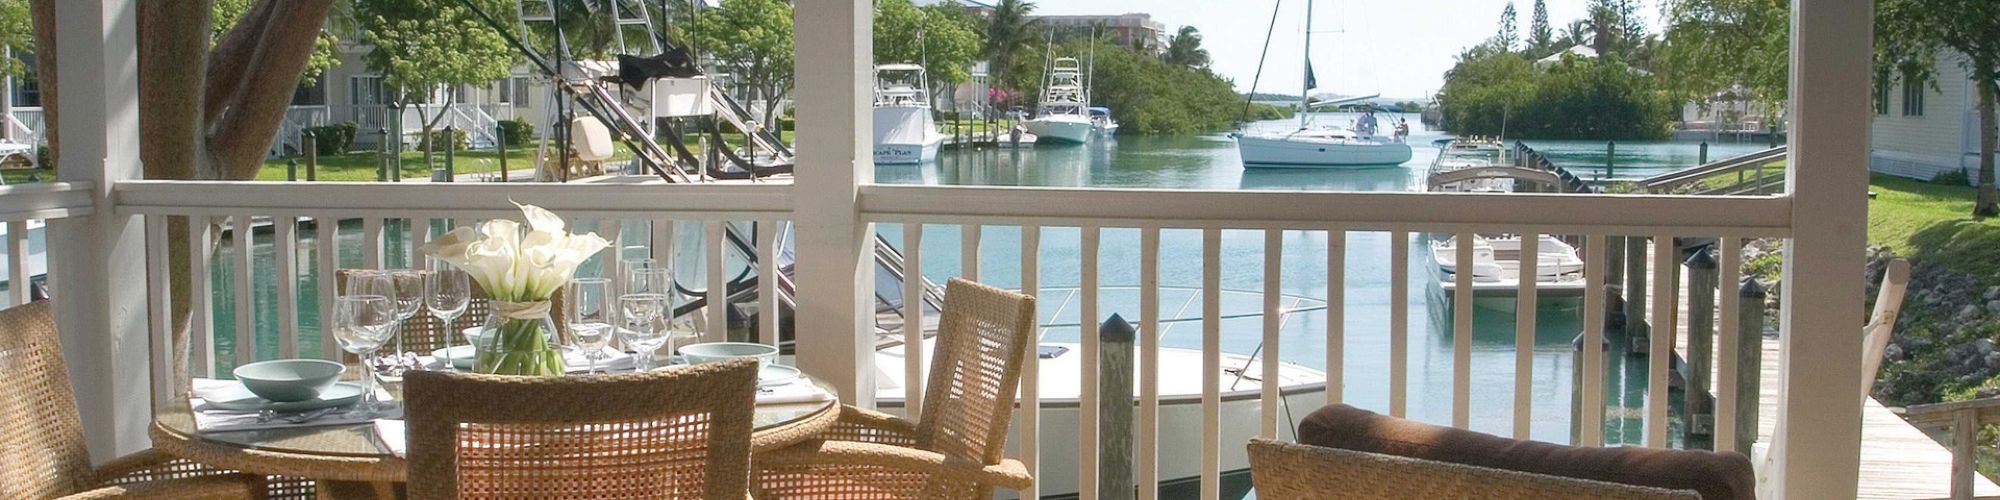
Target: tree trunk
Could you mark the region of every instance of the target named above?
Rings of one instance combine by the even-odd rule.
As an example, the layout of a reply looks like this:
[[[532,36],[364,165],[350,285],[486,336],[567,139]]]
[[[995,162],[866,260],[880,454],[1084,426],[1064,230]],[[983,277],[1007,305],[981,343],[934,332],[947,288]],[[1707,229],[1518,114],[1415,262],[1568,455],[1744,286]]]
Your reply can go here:
[[[253,179],[262,165],[263,154],[282,123],[291,96],[305,70],[333,0],[266,0],[255,3],[245,17],[210,48],[210,1],[140,2],[137,22],[139,59],[140,155],[146,179]],[[171,294],[179,299],[171,303],[175,379],[186,381],[189,319],[193,279],[189,265],[191,228],[185,216],[168,219],[168,259]],[[37,73],[44,104],[47,139],[53,155],[60,155],[58,127],[60,112],[56,96],[60,89],[54,14],[55,0],[30,0],[37,42]]]
[[[1979,177],[1977,202],[1972,216],[1979,217],[1988,217],[2000,215],[2000,196],[1996,196],[1995,169],[1995,157],[1996,143],[2000,141],[2000,124],[1996,124],[1996,88],[1996,73],[2000,73],[1992,67],[1975,73],[1983,76],[1975,79],[1979,95],[1980,134],[1981,138],[1980,156],[1978,172]]]

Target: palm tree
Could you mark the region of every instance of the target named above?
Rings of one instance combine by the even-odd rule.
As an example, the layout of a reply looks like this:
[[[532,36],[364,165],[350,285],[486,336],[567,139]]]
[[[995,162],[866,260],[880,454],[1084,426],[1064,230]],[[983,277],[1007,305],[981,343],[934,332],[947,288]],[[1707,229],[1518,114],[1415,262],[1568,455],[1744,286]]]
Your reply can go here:
[[[1592,30],[1589,20],[1574,20],[1561,30],[1558,37],[1558,45],[1564,46],[1565,49],[1569,47],[1588,45],[1592,36]]]
[[[1024,0],[1000,0],[988,20],[986,37],[982,53],[990,63],[994,83],[1001,87],[1010,86],[1009,72],[1018,49],[1038,41],[1039,21],[1027,17],[1035,8],[1035,3]]]
[[[1192,68],[1206,67],[1211,61],[1207,50],[1201,47],[1202,36],[1194,26],[1182,26],[1176,34],[1170,39],[1164,58],[1167,63]]]

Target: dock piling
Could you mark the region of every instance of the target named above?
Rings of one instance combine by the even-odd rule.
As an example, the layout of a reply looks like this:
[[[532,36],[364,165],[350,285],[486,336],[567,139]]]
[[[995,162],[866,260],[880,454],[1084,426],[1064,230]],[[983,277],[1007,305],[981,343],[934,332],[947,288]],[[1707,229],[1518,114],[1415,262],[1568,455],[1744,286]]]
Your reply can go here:
[[[306,180],[309,182],[316,181],[317,147],[317,141],[316,134],[309,130],[304,133],[304,144],[303,151],[306,161]]]
[[[1106,500],[1130,500],[1136,493],[1136,479],[1134,475],[1134,409],[1133,398],[1135,363],[1134,356],[1135,328],[1119,315],[1114,314],[1099,327],[1100,344],[1098,366],[1100,371],[1098,404],[1100,421],[1099,466],[1099,491]]]
[[[455,127],[447,126],[446,133],[447,141],[445,145],[443,166],[442,171],[442,182],[455,182],[455,158],[456,142]]]
[[[1688,374],[1685,388],[1684,412],[1687,417],[1688,441],[1691,448],[1701,443],[1713,448],[1715,406],[1709,375],[1713,366],[1715,346],[1716,297],[1719,277],[1719,264],[1706,248],[1700,248],[1683,263],[1688,273],[1688,334],[1686,360]]]
[[[509,182],[507,142],[504,127],[496,127],[496,146],[498,154],[498,165],[500,177],[500,182]]]
[[[386,128],[380,128],[378,132],[379,141],[377,146],[377,161],[378,169],[377,182],[387,182],[389,179],[389,165],[388,161],[389,149],[389,136]]]
[[[1757,280],[1746,277],[1741,283],[1739,291],[1739,328],[1737,358],[1737,379],[1733,383],[1737,384],[1736,451],[1749,452],[1756,440],[1758,433],[1760,387],[1762,372],[1765,290]]]
[[[1624,331],[1628,344],[1628,352],[1634,354],[1647,353],[1649,348],[1649,325],[1646,320],[1646,310],[1648,290],[1648,272],[1647,243],[1649,238],[1633,236],[1625,238],[1625,261],[1626,267],[1624,285],[1625,302],[1624,315],[1626,319]],[[1672,251],[1671,248],[1659,248],[1654,251]]]

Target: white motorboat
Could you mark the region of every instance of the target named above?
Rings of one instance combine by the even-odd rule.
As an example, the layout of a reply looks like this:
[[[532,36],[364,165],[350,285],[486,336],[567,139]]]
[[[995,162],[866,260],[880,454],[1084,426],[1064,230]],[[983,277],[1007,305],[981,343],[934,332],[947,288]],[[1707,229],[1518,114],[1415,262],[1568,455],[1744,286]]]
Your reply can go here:
[[[927,79],[922,66],[911,64],[892,64],[877,66],[874,96],[874,163],[879,164],[916,164],[935,160],[944,137],[936,128],[930,103]]]
[[[1092,121],[1093,126],[1098,135],[1103,136],[1111,136],[1115,135],[1120,125],[1111,116],[1109,108],[1101,107],[1089,107],[1088,111]]]
[[[1299,100],[1300,122],[1298,129],[1287,131],[1242,132],[1235,135],[1241,160],[1246,168],[1343,168],[1393,166],[1409,161],[1413,155],[1413,149],[1398,137],[1377,135],[1379,125],[1371,108],[1360,116],[1351,127],[1324,125],[1314,126],[1312,111],[1315,107],[1361,101],[1375,96],[1316,102],[1311,100],[1311,93],[1317,86],[1311,63],[1312,3],[1308,0],[1305,23],[1305,79]]]
[[[1506,148],[1496,140],[1477,138],[1457,138],[1439,141],[1440,153],[1432,162],[1428,176],[1428,190],[1435,192],[1458,192],[1503,193],[1515,192],[1515,180],[1504,175],[1484,173],[1468,178],[1450,173],[1465,170],[1506,165]]]
[[[1475,236],[1473,250],[1472,289],[1476,306],[1511,311],[1511,299],[1518,295],[1522,277],[1521,266],[1522,262],[1521,237],[1517,235]],[[1539,235],[1537,239],[1537,263],[1532,278],[1536,284],[1537,296],[1570,299],[1580,298],[1583,292],[1582,261],[1576,248],[1563,240],[1549,235]],[[1457,254],[1459,242],[1455,236],[1431,243],[1431,257],[1438,276],[1438,284],[1446,300],[1456,295]]]
[[[1036,136],[1040,142],[1078,144],[1086,143],[1096,131],[1096,127],[1087,112],[1086,90],[1083,83],[1081,68],[1077,59],[1066,57],[1054,59],[1047,74],[1044,94],[1038,107],[1036,117],[1022,123],[1025,131]]]
[[[1074,496],[1078,491],[1079,408],[1082,384],[1083,350],[1075,342],[1040,342],[1037,371],[1040,465],[1036,479],[1043,497]],[[1193,482],[1200,477],[1201,440],[1173,438],[1202,434],[1202,351],[1164,346],[1160,350],[1158,426],[1158,475],[1163,485]],[[1220,355],[1220,463],[1225,478],[1247,474],[1248,464],[1243,444],[1256,435],[1261,408],[1262,358],[1226,352]],[[1289,440],[1300,419],[1325,403],[1325,371],[1284,361],[1277,376],[1281,387],[1279,438]],[[876,405],[881,411],[901,415],[905,406],[905,355],[901,343],[880,348],[876,354]],[[1078,299],[1075,290],[1043,288],[1042,297],[1063,297],[1040,306],[1043,311],[1062,310],[1076,306],[1067,302]],[[1287,296],[1285,315],[1323,309],[1323,301]],[[1107,305],[1119,306],[1136,297],[1133,289],[1105,289]],[[1226,291],[1225,304],[1259,304],[1254,292]],[[1199,316],[1163,318],[1162,336],[1179,323],[1192,323],[1181,328],[1198,327]],[[1018,456],[1019,414],[1017,410],[1007,456]],[[1161,291],[1176,300],[1185,300],[1200,291],[1163,287]],[[926,338],[923,347],[926,376],[935,338]],[[1224,315],[1240,314],[1257,315],[1261,309],[1239,311],[1225,310]],[[1042,331],[1076,327],[1044,323]],[[1140,391],[1133,388],[1135,406]]]

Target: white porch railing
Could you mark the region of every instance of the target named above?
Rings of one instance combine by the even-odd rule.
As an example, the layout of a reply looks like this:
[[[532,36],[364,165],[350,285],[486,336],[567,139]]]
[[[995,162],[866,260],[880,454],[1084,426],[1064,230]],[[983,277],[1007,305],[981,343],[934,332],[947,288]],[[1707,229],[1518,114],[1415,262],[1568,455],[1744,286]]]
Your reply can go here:
[[[1791,202],[1783,197],[1708,197],[1264,192],[889,186],[862,186],[858,205],[867,222],[903,225],[904,249],[919,249],[925,225],[961,226],[960,275],[980,279],[981,235],[985,229],[1019,228],[1021,269],[1039,269],[1045,258],[1040,237],[1046,230],[1077,231],[1082,237],[1079,324],[1094,325],[1108,316],[1096,299],[1105,230],[1137,229],[1138,248],[1113,248],[1119,255],[1140,255],[1138,330],[1159,333],[1162,231],[1200,232],[1202,289],[1219,290],[1227,257],[1219,251],[1224,231],[1262,232],[1264,323],[1261,373],[1279,373],[1280,357],[1326,359],[1325,401],[1341,402],[1354,382],[1388,386],[1390,414],[1410,415],[1412,382],[1409,282],[1423,260],[1412,263],[1408,244],[1415,235],[1540,234],[1580,237],[1588,251],[1587,290],[1602,288],[1607,237],[1721,237],[1723,269],[1736,269],[1743,239],[1790,236]],[[447,226],[519,215],[506,199],[543,205],[626,246],[647,248],[656,258],[671,259],[674,221],[696,222],[708,234],[698,255],[680,258],[704,266],[710,303],[722,303],[730,260],[719,236],[725,222],[752,222],[769,227],[796,217],[795,187],[786,185],[540,184],[523,186],[124,181],[113,188],[118,214],[144,217],[152,308],[188,300],[194,312],[190,366],[193,376],[212,376],[229,366],[272,357],[339,357],[315,320],[331,309],[333,269],[342,266],[424,265],[413,249]],[[1160,343],[1155,335],[1140,336],[1138,484],[1158,484],[1164,450],[1199,454],[1203,493],[1216,495],[1224,460],[1241,463],[1240,443],[1224,442],[1221,294],[1209,293],[1201,300],[1201,440],[1161,434]],[[1325,352],[1280,353],[1278,314],[1286,232],[1326,241],[1327,313]],[[1355,293],[1346,286],[1350,234],[1389,234],[1391,322],[1387,331],[1349,330],[1344,306]],[[1041,449],[1037,363],[1028,363],[1014,448],[1031,467],[1056,453],[1078,469],[1060,473],[1096,485],[1099,434],[1095,425],[1082,425],[1076,448]],[[166,216],[191,216],[233,233],[224,249],[211,248],[207,226],[189,240],[195,286],[191,297],[172,297],[166,283]],[[1643,444],[1668,446],[1668,376],[1673,336],[1656,334],[1649,354]],[[1465,428],[1472,417],[1472,317],[1458,313],[1451,328],[1450,423]],[[1606,378],[1582,376],[1579,444],[1604,445]],[[1389,370],[1357,380],[1346,377],[1348,338],[1385,337],[1390,341]],[[1520,314],[1512,384],[1518,394],[1534,385],[1535,314]],[[1097,423],[1096,337],[1083,334],[1079,422]],[[1278,377],[1262,377],[1256,435],[1277,436],[1292,424],[1281,416]],[[1655,284],[1650,321],[1658,332],[1675,331],[1680,289],[1664,278]],[[1721,315],[1716,366],[1722,381],[1735,377],[1736,315]],[[1517,397],[1508,411],[1516,437],[1529,437],[1526,422],[1536,413],[1571,411],[1564,407],[1535,407],[1530,397]],[[759,240],[758,285],[775,286],[777,246]],[[1714,417],[1718,450],[1734,448],[1735,412],[1721,411]],[[1604,325],[1606,295],[1586,293],[1583,325]],[[719,340],[727,326],[724,308],[708,308],[703,319],[703,337]],[[1607,361],[1602,350],[1583,349],[1581,373],[1602,374]],[[906,379],[921,379],[922,351],[904,351]],[[903,263],[905,276],[920,275],[927,256],[908,250]],[[1538,303],[1532,280],[1521,293],[1520,312],[1536,311]],[[778,321],[757,324],[758,339],[776,341]],[[1677,269],[1673,252],[1656,252],[1655,269]],[[260,317],[275,317],[277,336],[258,337]],[[907,384],[905,409],[919,407],[919,384]],[[760,311],[777,311],[776,293],[759,293]],[[1022,289],[1039,292],[1039,273],[1022,273]],[[1585,346],[1602,342],[1604,329],[1585,327]],[[155,339],[168,337],[164,313],[151,325]],[[1456,311],[1474,311],[1468,293],[1457,295]],[[1456,254],[1460,268],[1471,268],[1471,253]],[[164,371],[172,361],[156,355],[155,366]],[[226,325],[233,337],[217,338],[217,327]],[[800,245],[801,255],[824,250]]]
[[[5,235],[0,237],[0,283],[5,283],[6,293],[0,295],[0,308],[21,304],[30,300],[32,283],[48,273],[46,227],[47,221],[91,214],[93,210],[88,184],[66,183],[41,183],[6,186],[0,186],[0,232]]]

